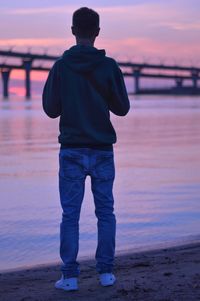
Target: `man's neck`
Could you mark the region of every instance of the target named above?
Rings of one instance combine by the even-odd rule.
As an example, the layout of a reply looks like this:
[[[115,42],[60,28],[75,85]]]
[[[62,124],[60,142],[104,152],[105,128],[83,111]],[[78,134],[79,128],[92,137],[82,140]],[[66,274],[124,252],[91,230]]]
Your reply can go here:
[[[76,44],[78,45],[89,46],[94,47],[94,40],[93,39],[89,39],[79,38],[76,37]]]

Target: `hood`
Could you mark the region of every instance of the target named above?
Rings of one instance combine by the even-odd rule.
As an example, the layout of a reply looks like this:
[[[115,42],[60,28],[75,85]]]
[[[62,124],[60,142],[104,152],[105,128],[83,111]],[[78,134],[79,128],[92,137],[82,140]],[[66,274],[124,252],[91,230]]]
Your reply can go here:
[[[65,63],[68,67],[76,72],[80,72],[81,73],[93,71],[100,63],[102,63],[105,58],[106,52],[105,54],[105,50],[99,50],[94,47],[90,46],[76,45],[67,50],[63,53],[63,58]]]

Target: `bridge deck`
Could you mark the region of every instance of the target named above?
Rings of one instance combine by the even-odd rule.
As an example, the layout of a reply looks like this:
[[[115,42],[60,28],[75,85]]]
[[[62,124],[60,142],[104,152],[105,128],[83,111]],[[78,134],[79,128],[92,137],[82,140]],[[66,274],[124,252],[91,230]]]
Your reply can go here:
[[[151,93],[157,93],[154,91],[159,91],[159,89],[141,89],[139,79],[142,78],[170,79],[175,80],[177,89],[171,88],[173,89],[164,89],[164,91],[174,91],[173,94],[177,91],[184,94],[188,91],[191,91],[191,94],[200,93],[197,83],[200,78],[200,68],[193,66],[183,66],[173,65],[155,64],[139,63],[127,62],[118,62],[119,66],[122,67],[124,77],[131,77],[135,79],[135,93],[138,94],[142,92]],[[28,99],[31,95],[30,90],[30,71],[37,71],[48,72],[50,69],[50,67],[44,67],[40,64],[36,65],[32,63],[39,60],[42,61],[55,61],[60,57],[52,55],[32,53],[28,52],[23,52],[0,50],[0,56],[8,58],[14,58],[21,59],[22,64],[16,64],[0,63],[0,70],[2,74],[3,84],[4,97],[7,97],[8,93],[8,86],[10,71],[14,69],[21,70],[25,70],[26,76],[26,95]],[[192,86],[188,88],[183,86],[183,81],[188,80],[192,82]],[[129,70],[124,71],[128,68]]]

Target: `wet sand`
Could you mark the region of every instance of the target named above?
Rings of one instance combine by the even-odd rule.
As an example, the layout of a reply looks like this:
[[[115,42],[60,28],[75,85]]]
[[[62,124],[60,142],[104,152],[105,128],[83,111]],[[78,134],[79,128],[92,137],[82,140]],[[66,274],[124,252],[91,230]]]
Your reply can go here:
[[[1,273],[0,278],[0,301],[57,301],[105,301],[110,300],[120,301],[124,300],[133,301],[196,301],[200,300],[200,242],[195,243],[179,246],[148,251],[136,252],[131,252],[124,255],[120,255],[116,256],[116,264],[114,272],[117,278],[116,284],[112,287],[104,288],[100,286],[95,268],[95,260],[89,260],[81,261],[81,274],[79,278],[79,291],[75,292],[67,292],[54,289],[54,283],[60,276],[59,265],[54,265],[35,267],[28,269],[11,272]]]

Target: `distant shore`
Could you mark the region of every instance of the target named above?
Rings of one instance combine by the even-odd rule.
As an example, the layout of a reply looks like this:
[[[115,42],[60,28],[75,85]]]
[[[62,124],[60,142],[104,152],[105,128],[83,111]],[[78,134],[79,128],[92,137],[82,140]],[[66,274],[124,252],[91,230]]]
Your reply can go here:
[[[81,274],[79,278],[79,291],[75,292],[68,292],[56,290],[53,283],[60,277],[59,265],[49,265],[37,267],[29,269],[10,272],[0,274],[0,300],[3,301],[47,301],[102,301],[111,300],[120,301],[124,300],[145,301],[175,301],[196,301],[200,300],[200,242],[190,244],[141,252],[132,252],[122,255],[116,256],[116,264],[114,272],[117,278],[116,284],[112,287],[104,288],[99,285],[97,273],[95,271],[95,260],[87,260],[81,261]]]

